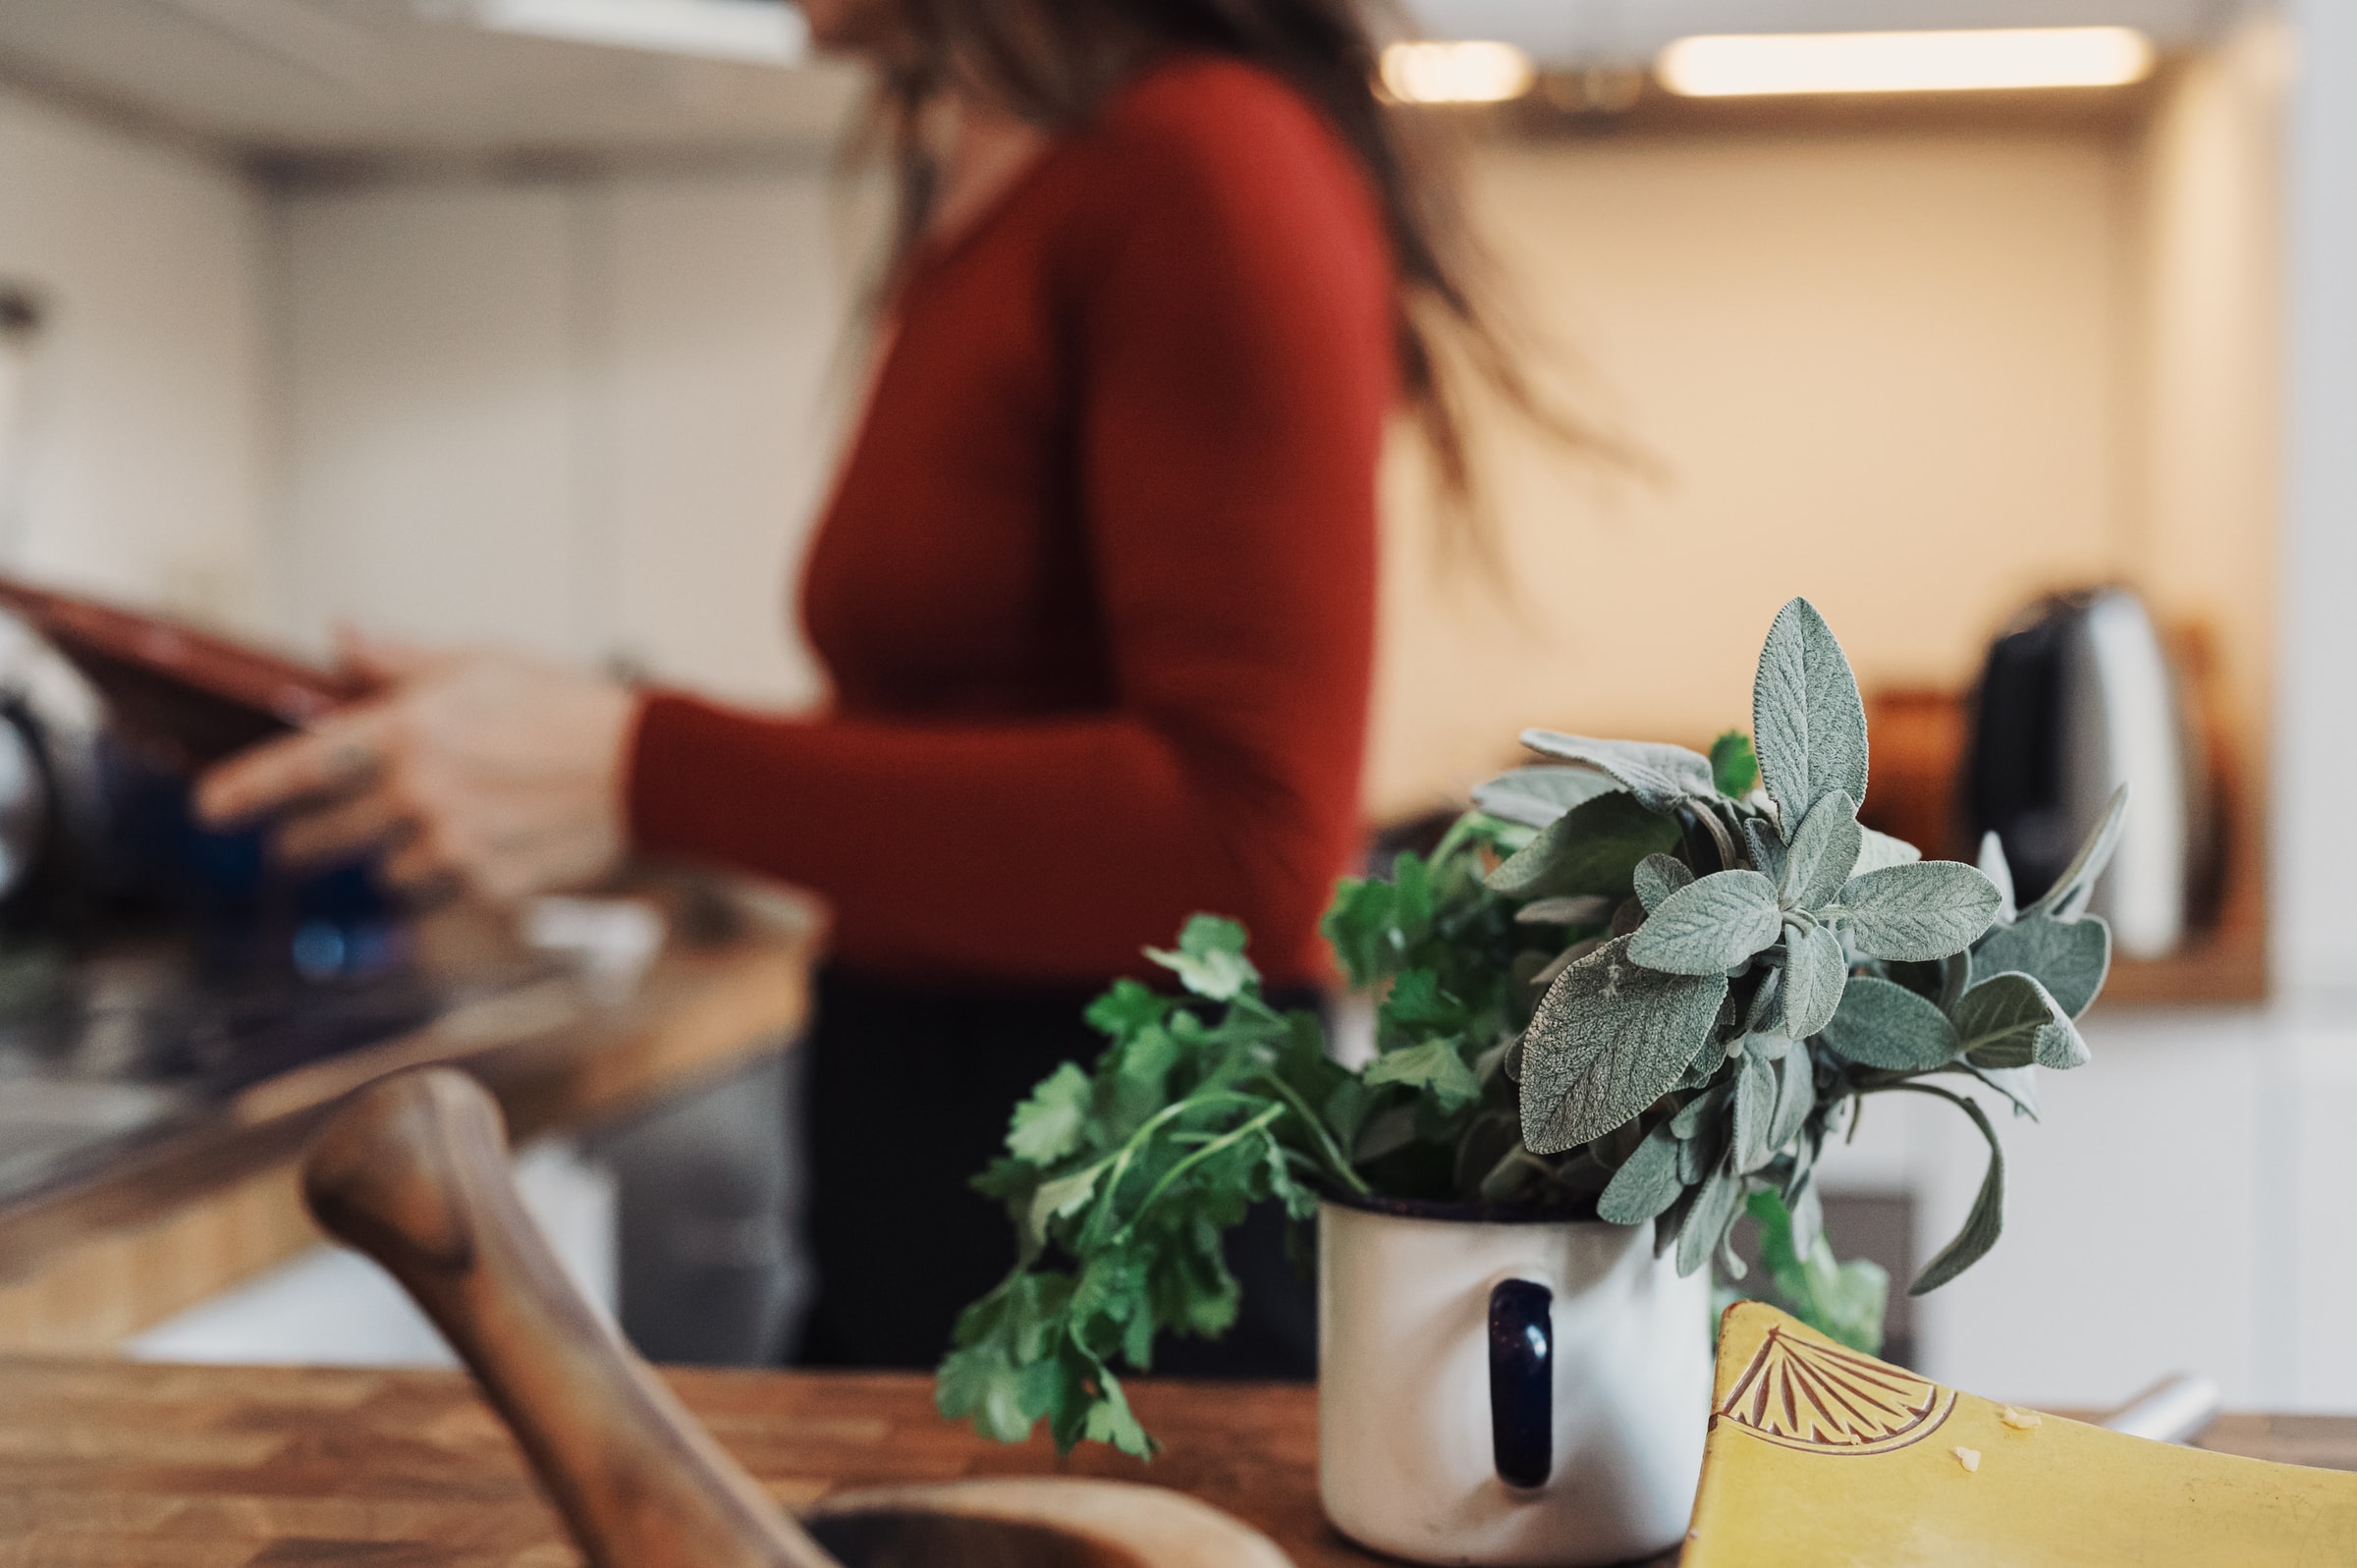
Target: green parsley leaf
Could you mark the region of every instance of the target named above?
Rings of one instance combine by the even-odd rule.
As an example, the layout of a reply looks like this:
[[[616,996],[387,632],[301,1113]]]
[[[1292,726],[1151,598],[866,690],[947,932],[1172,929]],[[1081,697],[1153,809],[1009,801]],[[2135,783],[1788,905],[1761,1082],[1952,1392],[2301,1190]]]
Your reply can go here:
[[[1099,1373],[1099,1394],[1088,1410],[1082,1434],[1089,1439],[1110,1444],[1123,1452],[1141,1459],[1151,1457],[1158,1446],[1135,1418],[1118,1379],[1109,1370]]]
[[[1321,931],[1354,987],[1370,987],[1387,974],[1398,949],[1392,940],[1395,893],[1391,884],[1376,880],[1343,878],[1321,922]]]
[[[1746,798],[1760,785],[1760,770],[1751,737],[1739,730],[1730,730],[1718,736],[1710,745],[1709,756],[1715,784],[1721,795],[1739,800]]]
[[[1481,1082],[1463,1057],[1454,1040],[1445,1039],[1384,1053],[1365,1069],[1364,1080],[1370,1084],[1400,1083],[1431,1094],[1445,1112],[1471,1105],[1481,1097]]]
[[[942,1415],[953,1420],[970,1420],[978,1432],[1001,1442],[1021,1442],[1029,1436],[1037,1418],[1024,1416],[1021,1392],[1022,1379],[1001,1346],[993,1344],[951,1351],[936,1374],[935,1405]]]
[[[1214,1000],[1230,1000],[1259,984],[1259,973],[1244,955],[1246,934],[1238,922],[1207,914],[1195,914],[1184,924],[1177,950],[1148,948],[1145,956],[1175,972],[1189,991]]]
[[[1133,979],[1123,979],[1090,1003],[1084,1014],[1085,1020],[1091,1027],[1117,1041],[1127,1041],[1145,1029],[1163,1022],[1173,1005],[1172,1000],[1157,994]]]
[[[1016,1157],[1045,1166],[1079,1148],[1083,1127],[1093,1107],[1093,1086],[1089,1075],[1073,1062],[1064,1062],[1014,1110],[1005,1145]]]

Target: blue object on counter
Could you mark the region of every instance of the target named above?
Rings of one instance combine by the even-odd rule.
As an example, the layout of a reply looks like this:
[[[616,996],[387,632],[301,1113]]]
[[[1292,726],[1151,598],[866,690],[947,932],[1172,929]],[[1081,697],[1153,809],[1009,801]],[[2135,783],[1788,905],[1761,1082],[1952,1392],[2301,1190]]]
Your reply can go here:
[[[313,872],[296,873],[272,863],[265,825],[225,831],[205,827],[193,816],[192,783],[184,774],[149,763],[131,749],[110,741],[102,746],[100,761],[109,836],[109,863],[101,872],[109,904],[136,914],[158,916],[188,931],[203,968],[293,971],[308,980],[378,974],[407,960],[409,947],[402,912],[377,887],[364,860]]]

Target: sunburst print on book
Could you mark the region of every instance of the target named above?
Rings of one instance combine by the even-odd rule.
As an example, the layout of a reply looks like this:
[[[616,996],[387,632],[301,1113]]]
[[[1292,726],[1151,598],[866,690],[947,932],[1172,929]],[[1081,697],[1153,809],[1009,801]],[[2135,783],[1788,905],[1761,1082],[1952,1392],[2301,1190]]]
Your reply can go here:
[[[1719,1409],[1718,1415],[1770,1441],[1803,1451],[1854,1455],[1882,1453],[1913,1443],[1937,1430],[1954,1404],[1954,1392],[1878,1361],[1772,1328]]]

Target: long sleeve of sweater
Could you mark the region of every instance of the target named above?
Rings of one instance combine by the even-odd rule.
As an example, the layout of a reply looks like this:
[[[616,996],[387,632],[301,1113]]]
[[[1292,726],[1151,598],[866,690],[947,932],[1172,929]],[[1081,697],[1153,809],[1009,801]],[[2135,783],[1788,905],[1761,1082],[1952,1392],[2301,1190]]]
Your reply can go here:
[[[875,972],[1017,981],[1091,980],[1135,969],[1141,945],[1166,942],[1195,909],[1241,917],[1275,978],[1317,975],[1316,919],[1352,847],[1373,641],[1376,468],[1394,379],[1388,257],[1363,180],[1312,112],[1268,77],[1217,61],[1160,68],[1032,175],[982,227],[911,278],[897,337],[815,554],[804,606],[839,691],[835,710],[810,720],[769,719],[668,693],[645,701],[629,784],[633,833],[643,847],[753,868],[816,890],[833,905],[837,955]]]

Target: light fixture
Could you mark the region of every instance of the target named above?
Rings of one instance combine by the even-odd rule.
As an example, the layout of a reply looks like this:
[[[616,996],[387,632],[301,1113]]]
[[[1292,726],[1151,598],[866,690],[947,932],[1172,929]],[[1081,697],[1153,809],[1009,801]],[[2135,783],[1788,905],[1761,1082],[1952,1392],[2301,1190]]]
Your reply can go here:
[[[1537,76],[1531,58],[1513,44],[1477,40],[1395,42],[1384,49],[1381,59],[1382,83],[1392,98],[1406,103],[1496,103],[1520,97],[1531,89]]]
[[[1699,35],[1678,39],[1662,51],[1655,74],[1669,91],[1689,96],[1948,91],[2119,85],[2142,80],[2154,66],[2155,48],[2148,35],[2124,26],[1956,30]]]
[[[784,65],[798,63],[807,51],[806,29],[798,9],[776,0],[473,0],[461,13],[485,29],[578,42],[736,61]]]

